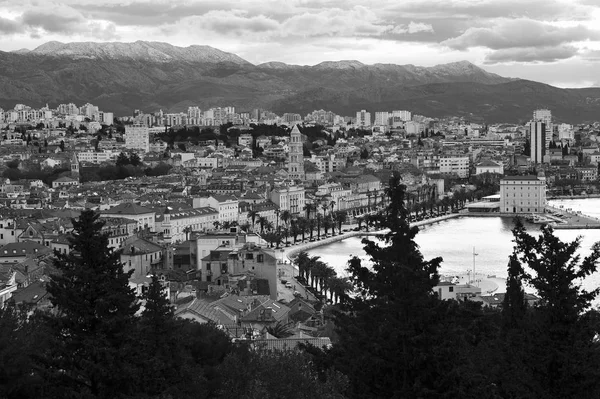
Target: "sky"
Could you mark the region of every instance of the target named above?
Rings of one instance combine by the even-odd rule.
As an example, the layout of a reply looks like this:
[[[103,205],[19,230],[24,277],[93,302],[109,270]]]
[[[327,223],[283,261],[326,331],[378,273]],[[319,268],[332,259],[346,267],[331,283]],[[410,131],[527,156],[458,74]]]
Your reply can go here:
[[[467,60],[489,71],[505,76],[535,80],[561,87],[600,86],[600,0],[237,0],[20,0],[0,0],[0,51],[31,49],[52,40],[63,42],[110,41],[130,42],[141,40],[166,42],[178,46],[207,45],[236,54],[255,64],[271,61],[278,61],[292,64],[313,65],[323,61],[357,60],[366,64],[387,63],[429,66],[463,60]]]

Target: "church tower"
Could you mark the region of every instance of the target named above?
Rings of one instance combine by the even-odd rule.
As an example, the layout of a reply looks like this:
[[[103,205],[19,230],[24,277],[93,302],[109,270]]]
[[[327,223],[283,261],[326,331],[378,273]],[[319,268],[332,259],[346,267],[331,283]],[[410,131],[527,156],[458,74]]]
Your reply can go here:
[[[78,155],[74,152],[71,158],[70,165],[71,177],[79,181],[80,176],[79,163],[77,156]]]
[[[303,150],[302,135],[297,125],[293,126],[291,133],[289,145],[288,166],[288,172],[289,178],[294,179],[298,179],[303,180],[305,179]]]

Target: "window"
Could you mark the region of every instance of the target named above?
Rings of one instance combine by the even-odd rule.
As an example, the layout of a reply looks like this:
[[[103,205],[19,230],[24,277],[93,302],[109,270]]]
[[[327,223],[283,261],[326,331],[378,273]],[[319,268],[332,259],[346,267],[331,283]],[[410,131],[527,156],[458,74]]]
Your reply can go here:
[[[454,287],[450,286],[449,288],[449,292],[453,292]]]
[[[257,262],[261,262],[260,263],[264,262],[264,255],[262,254],[258,254],[257,257]]]
[[[245,259],[252,260],[253,258],[253,253],[246,253]]]

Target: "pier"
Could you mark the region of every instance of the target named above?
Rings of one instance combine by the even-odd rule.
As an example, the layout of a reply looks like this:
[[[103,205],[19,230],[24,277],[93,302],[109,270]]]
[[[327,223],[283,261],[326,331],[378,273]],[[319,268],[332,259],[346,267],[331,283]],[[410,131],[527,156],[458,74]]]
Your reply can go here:
[[[600,219],[577,212],[567,210],[563,208],[559,208],[548,205],[546,207],[546,212],[555,215],[551,216],[545,215],[553,220],[553,222],[549,223],[554,229],[600,229]]]

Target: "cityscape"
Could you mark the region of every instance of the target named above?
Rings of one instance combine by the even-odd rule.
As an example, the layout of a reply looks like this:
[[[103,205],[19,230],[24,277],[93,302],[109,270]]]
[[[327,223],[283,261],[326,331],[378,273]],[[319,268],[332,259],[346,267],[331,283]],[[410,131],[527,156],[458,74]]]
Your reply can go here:
[[[597,80],[600,8],[594,1],[426,0],[364,2],[251,0],[240,2],[134,0],[126,4],[107,0],[90,3],[59,0],[0,5],[0,60],[0,398],[260,398],[271,399],[448,398],[483,399],[600,398],[600,130],[600,84]]]

